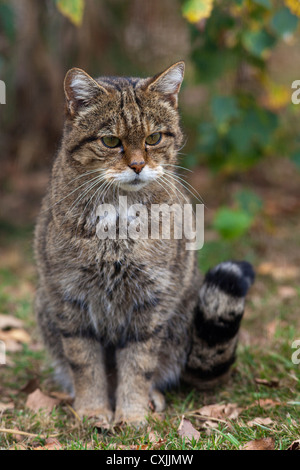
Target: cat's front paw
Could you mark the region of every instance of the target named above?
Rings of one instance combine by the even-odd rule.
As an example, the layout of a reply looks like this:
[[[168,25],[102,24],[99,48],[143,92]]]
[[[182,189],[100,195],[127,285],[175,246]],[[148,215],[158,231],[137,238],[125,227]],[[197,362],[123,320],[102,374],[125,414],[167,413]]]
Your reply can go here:
[[[160,412],[164,411],[166,405],[165,400],[164,394],[158,390],[157,389],[153,389],[150,393],[150,402],[154,408],[155,411],[159,413]]]
[[[147,418],[147,414],[148,410],[144,410],[142,409],[140,410],[116,410],[114,421],[114,425],[119,426],[126,425],[138,428],[144,427],[148,423]]]
[[[104,425],[109,425],[112,423],[113,419],[113,412],[109,409],[107,407],[101,406],[96,407],[86,406],[75,406],[75,410],[77,414],[80,418],[88,417],[89,418],[96,418],[98,422],[104,423],[102,424]]]

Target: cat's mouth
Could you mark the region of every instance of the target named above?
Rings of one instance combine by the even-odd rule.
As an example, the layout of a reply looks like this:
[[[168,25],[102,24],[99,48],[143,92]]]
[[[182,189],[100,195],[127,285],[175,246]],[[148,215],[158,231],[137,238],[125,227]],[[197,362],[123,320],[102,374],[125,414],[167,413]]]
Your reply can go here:
[[[110,172],[108,176],[114,180],[119,187],[125,190],[130,191],[137,191],[141,189],[158,178],[162,173],[161,166],[154,169],[148,168],[150,167],[145,167],[141,173],[137,174],[129,168],[119,173],[114,173]]]
[[[138,174],[134,179],[127,182],[123,182],[119,183],[119,186],[123,189],[131,191],[137,191],[142,188],[146,186],[150,181],[148,180],[142,180],[140,176]]]

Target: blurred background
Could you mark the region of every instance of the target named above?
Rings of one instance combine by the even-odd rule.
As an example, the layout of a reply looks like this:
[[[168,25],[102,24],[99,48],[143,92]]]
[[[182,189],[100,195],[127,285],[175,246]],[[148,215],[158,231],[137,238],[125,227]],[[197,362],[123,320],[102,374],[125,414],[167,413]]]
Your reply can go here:
[[[185,145],[180,154],[180,164],[190,170],[181,173],[205,201],[205,245],[199,254],[200,268],[204,271],[210,266],[228,258],[246,258],[255,265],[259,277],[256,286],[258,303],[272,291],[283,302],[299,299],[300,159],[300,142],[298,130],[300,121],[300,104],[292,103],[293,81],[300,79],[300,39],[299,22],[300,8],[298,0],[142,0],[0,0],[0,79],[6,83],[6,104],[0,104],[0,220],[2,309],[12,312],[11,285],[23,286],[30,299],[35,287],[35,273],[31,246],[34,223],[60,141],[64,116],[63,80],[68,68],[81,67],[93,76],[107,75],[148,76],[156,74],[182,58],[186,63],[186,74],[180,97],[182,124],[186,137]],[[29,300],[24,311],[31,309]]]
[[[51,390],[50,365],[37,331],[33,308],[37,279],[32,246],[35,221],[48,181],[53,161],[60,144],[64,114],[63,80],[68,69],[75,66],[85,69],[91,76],[112,75],[152,76],[182,58],[186,63],[186,73],[179,100],[185,144],[180,153],[181,178],[185,178],[197,204],[197,190],[205,204],[205,243],[199,254],[199,267],[203,273],[212,266],[227,259],[248,259],[256,270],[256,280],[248,296],[240,334],[239,359],[234,367],[233,382],[216,396],[196,395],[202,404],[236,402],[250,411],[239,417],[241,434],[234,434],[239,425],[230,425],[227,443],[271,435],[283,449],[299,438],[300,368],[292,361],[293,343],[300,338],[300,137],[300,82],[300,0],[0,0],[0,80],[6,83],[6,104],[0,104],[0,343],[6,347],[6,366],[0,368],[0,428],[17,429],[38,433],[51,431],[71,438],[76,427],[67,410],[51,414],[50,421],[29,416],[24,410],[25,396],[41,384],[43,390]],[[191,394],[167,399],[174,409],[167,422],[197,407]],[[245,422],[258,416],[270,417],[277,423],[275,428],[270,422],[246,434]],[[219,422],[218,434],[210,433],[213,444],[207,444],[207,448],[225,444]],[[0,433],[0,446],[9,446],[16,437]],[[169,431],[173,441],[176,432]]]

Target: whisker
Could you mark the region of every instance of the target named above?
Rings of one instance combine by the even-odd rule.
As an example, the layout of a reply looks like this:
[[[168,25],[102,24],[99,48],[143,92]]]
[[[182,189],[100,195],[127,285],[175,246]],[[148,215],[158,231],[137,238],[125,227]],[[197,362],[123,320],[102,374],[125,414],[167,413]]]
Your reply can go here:
[[[179,165],[171,164],[159,164],[162,166],[172,166],[178,168],[183,169],[185,170],[193,173],[193,170],[191,170],[185,167]]]
[[[92,196],[93,197],[90,197],[83,210],[81,216],[81,218],[84,217],[86,211],[92,200],[99,191],[106,186],[108,182],[106,178],[102,176],[102,179],[95,183],[92,187],[88,192],[89,192],[96,186],[100,183],[101,183],[99,187],[100,188],[97,188]],[[78,222],[77,226],[76,235],[77,237],[77,232],[79,224]]]
[[[195,198],[201,203],[204,204],[204,202],[201,196],[195,188],[188,182],[183,178],[177,174],[175,174],[167,170],[165,170],[166,175],[167,174],[175,180],[180,184]],[[195,192],[193,193],[190,189],[188,188],[193,188],[191,189]],[[185,183],[184,185],[182,182],[182,181]]]
[[[165,187],[159,182],[160,179],[173,191],[176,196],[179,203],[181,206],[181,203],[179,199],[178,195],[174,189],[175,188],[170,187],[167,183],[162,177],[161,175],[156,181],[167,193],[169,196],[169,193]]]
[[[86,190],[84,190],[82,194],[80,194],[72,205],[71,208],[68,209],[67,214],[72,212],[73,209],[79,204],[82,199],[86,197],[86,196],[97,184],[105,179],[105,177],[104,175],[100,175],[100,177],[98,176],[94,178],[93,178],[87,182],[87,184],[90,183],[90,184]],[[94,183],[92,182],[97,181]]]
[[[88,181],[87,181],[78,187],[76,188],[58,201],[52,205],[44,211],[42,213],[46,212],[51,209],[64,200],[70,196],[82,187],[88,184],[91,180],[90,180]],[[68,185],[72,183],[76,180],[93,173],[105,171],[106,170],[98,169],[90,172],[88,172],[72,180],[68,183],[64,187],[63,189],[67,187]]]
[[[167,184],[168,182],[170,186],[171,185],[174,189],[175,188],[176,191],[181,194],[181,195],[189,205],[190,203],[190,202],[183,193],[179,190],[175,184],[171,184],[173,183],[167,179],[167,176],[169,175],[163,175],[162,177],[161,175],[161,179]],[[165,178],[163,177],[165,176]]]

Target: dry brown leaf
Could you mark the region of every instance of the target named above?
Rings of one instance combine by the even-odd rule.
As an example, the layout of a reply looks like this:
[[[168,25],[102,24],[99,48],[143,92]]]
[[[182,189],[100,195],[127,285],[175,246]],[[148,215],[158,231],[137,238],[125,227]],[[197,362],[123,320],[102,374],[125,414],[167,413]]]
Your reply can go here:
[[[24,329],[20,328],[14,328],[6,331],[0,330],[0,340],[4,341],[6,343],[10,340],[19,343],[29,343],[31,339],[29,335]]]
[[[23,326],[23,322],[19,319],[11,315],[4,314],[0,314],[0,329],[3,330],[9,328],[22,328]]]
[[[18,443],[20,444],[14,444],[8,449],[11,450],[27,450],[27,446],[26,448],[25,444]]]
[[[240,450],[274,450],[275,448],[275,443],[273,438],[261,438],[263,439],[258,439],[247,442]]]
[[[33,449],[36,450],[58,450],[62,448],[62,445],[57,439],[53,438],[49,438],[45,440],[47,441],[46,442],[44,446],[39,446]]]
[[[267,408],[275,406],[280,406],[285,404],[282,402],[277,402],[271,399],[259,399],[247,407],[245,408],[248,409],[252,407],[259,406],[262,408]]]
[[[0,402],[0,412],[3,412],[10,409],[14,409],[14,403],[12,402],[6,403]]]
[[[198,441],[200,437],[200,433],[194,427],[190,421],[188,420],[183,416],[182,417],[180,424],[178,428],[178,434],[183,438],[185,438],[191,440],[194,438],[197,442]]]
[[[255,383],[260,384],[258,385],[263,385],[272,388],[274,388],[279,386],[279,379],[275,378],[269,380],[265,379],[255,378]]]
[[[154,431],[152,431],[149,427],[147,430],[148,434],[149,432],[148,437],[151,444],[149,447],[149,448],[154,449],[156,450],[161,448],[164,444],[166,441],[166,439],[163,439],[157,436]]]
[[[250,428],[251,427],[258,425],[269,426],[273,424],[274,422],[269,418],[265,418],[257,417],[252,420],[248,421],[247,424]]]
[[[27,401],[25,406],[35,412],[42,410],[45,412],[50,414],[56,405],[57,406],[60,402],[60,400],[53,398],[50,397],[42,393],[40,389],[36,389],[35,391],[28,395]]]
[[[289,299],[297,296],[298,295],[297,291],[294,287],[284,285],[286,286],[279,286],[278,289],[278,294],[281,299]]]
[[[298,440],[293,441],[291,445],[289,446],[287,450],[300,450],[300,439]]]
[[[74,400],[74,398],[67,393],[62,391],[52,391],[51,393],[51,397],[58,399],[61,402],[65,403],[72,404]]]
[[[205,406],[198,410],[198,413],[203,416],[220,419],[228,418],[229,419],[236,419],[239,415],[241,411],[237,404],[233,403],[230,403],[226,404],[214,404]]]
[[[281,265],[280,266],[274,263],[270,262],[262,262],[257,268],[257,273],[261,275],[270,276],[274,279],[280,281],[287,280],[296,279],[300,277],[300,271],[298,266],[290,265],[289,264]]]
[[[275,335],[277,329],[280,325],[280,321],[277,319],[275,319],[267,324],[265,328],[266,328],[266,333],[269,339],[273,339]]]
[[[22,344],[17,342],[17,341],[10,339],[8,339],[1,337],[2,335],[1,329],[0,331],[0,340],[5,342],[5,348],[6,352],[17,352],[22,351]],[[6,357],[6,365],[8,365],[12,362],[9,360],[10,359]]]

